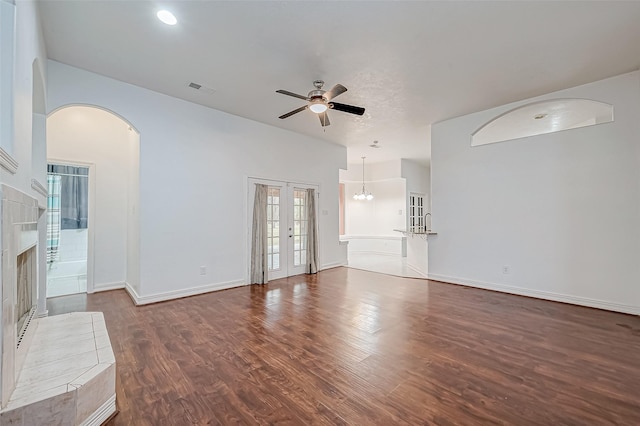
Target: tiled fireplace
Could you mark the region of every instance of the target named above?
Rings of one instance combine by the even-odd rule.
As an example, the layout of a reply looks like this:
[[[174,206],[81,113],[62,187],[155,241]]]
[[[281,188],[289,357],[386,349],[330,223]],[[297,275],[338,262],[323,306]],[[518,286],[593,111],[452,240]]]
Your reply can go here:
[[[2,185],[2,342],[2,363],[1,367],[2,385],[1,391],[2,407],[6,405],[13,390],[37,325],[37,319],[33,318],[37,301],[37,231],[38,209],[37,200],[8,186]]]
[[[42,318],[37,318],[38,286],[45,278],[38,278],[38,216],[45,213],[39,211],[37,200],[4,184],[0,188],[2,196],[1,212],[2,226],[1,242],[2,252],[2,325],[1,352],[0,425],[99,425],[116,413],[115,396],[115,360],[102,313],[81,312]]]

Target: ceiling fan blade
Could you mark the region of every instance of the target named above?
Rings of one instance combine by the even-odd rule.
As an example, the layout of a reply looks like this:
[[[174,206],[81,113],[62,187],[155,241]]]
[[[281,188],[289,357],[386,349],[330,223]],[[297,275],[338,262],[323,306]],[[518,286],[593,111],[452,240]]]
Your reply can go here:
[[[347,91],[347,88],[340,84],[336,84],[333,88],[328,91],[324,93],[323,97],[328,101]]]
[[[309,107],[308,106],[307,104],[306,106],[304,106],[289,112],[279,117],[280,119],[284,119],[289,117],[295,114],[305,110]]]
[[[329,105],[329,107],[338,111],[340,111],[358,115],[363,115],[365,111],[365,108],[350,105],[332,102],[331,102],[327,104]]]
[[[310,98],[300,95],[284,90],[276,90],[276,93],[278,93],[294,97],[308,101],[310,101]]]
[[[327,112],[325,111],[323,112],[318,114],[321,124],[323,127],[331,125],[330,124],[330,123]]]

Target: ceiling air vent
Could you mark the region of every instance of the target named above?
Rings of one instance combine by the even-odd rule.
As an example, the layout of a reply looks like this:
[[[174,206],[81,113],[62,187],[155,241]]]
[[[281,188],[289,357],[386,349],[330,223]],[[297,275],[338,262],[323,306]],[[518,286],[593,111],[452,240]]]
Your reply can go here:
[[[187,87],[191,88],[210,95],[214,93],[215,91],[214,89],[194,82],[189,82],[188,84],[187,82]]]

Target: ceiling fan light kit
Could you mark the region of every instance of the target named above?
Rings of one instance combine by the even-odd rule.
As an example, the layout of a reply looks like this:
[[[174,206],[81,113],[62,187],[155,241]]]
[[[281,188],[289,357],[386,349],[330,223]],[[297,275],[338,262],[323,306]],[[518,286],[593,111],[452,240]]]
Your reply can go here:
[[[327,109],[327,105],[320,101],[313,101],[309,108],[312,112],[317,113],[321,113],[326,111]]]
[[[315,80],[313,83],[315,89],[309,92],[307,96],[300,95],[286,90],[278,90],[275,92],[300,99],[306,100],[308,104],[280,116],[279,119],[285,119],[304,110],[308,109],[317,114],[323,127],[330,125],[330,121],[326,112],[330,109],[357,115],[364,115],[365,108],[350,105],[331,102],[332,99],[347,91],[346,87],[338,83],[334,87],[327,91],[322,90],[325,81],[320,80]]]

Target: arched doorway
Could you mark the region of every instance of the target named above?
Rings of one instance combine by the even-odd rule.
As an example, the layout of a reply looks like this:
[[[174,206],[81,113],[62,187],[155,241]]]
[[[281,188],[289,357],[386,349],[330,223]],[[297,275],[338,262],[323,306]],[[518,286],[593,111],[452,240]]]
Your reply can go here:
[[[131,124],[115,113],[95,106],[73,105],[56,109],[47,117],[47,183],[49,191],[47,221],[47,298],[76,293],[92,292],[124,287],[126,283],[137,287],[139,280],[138,206],[139,196],[139,134]]]

